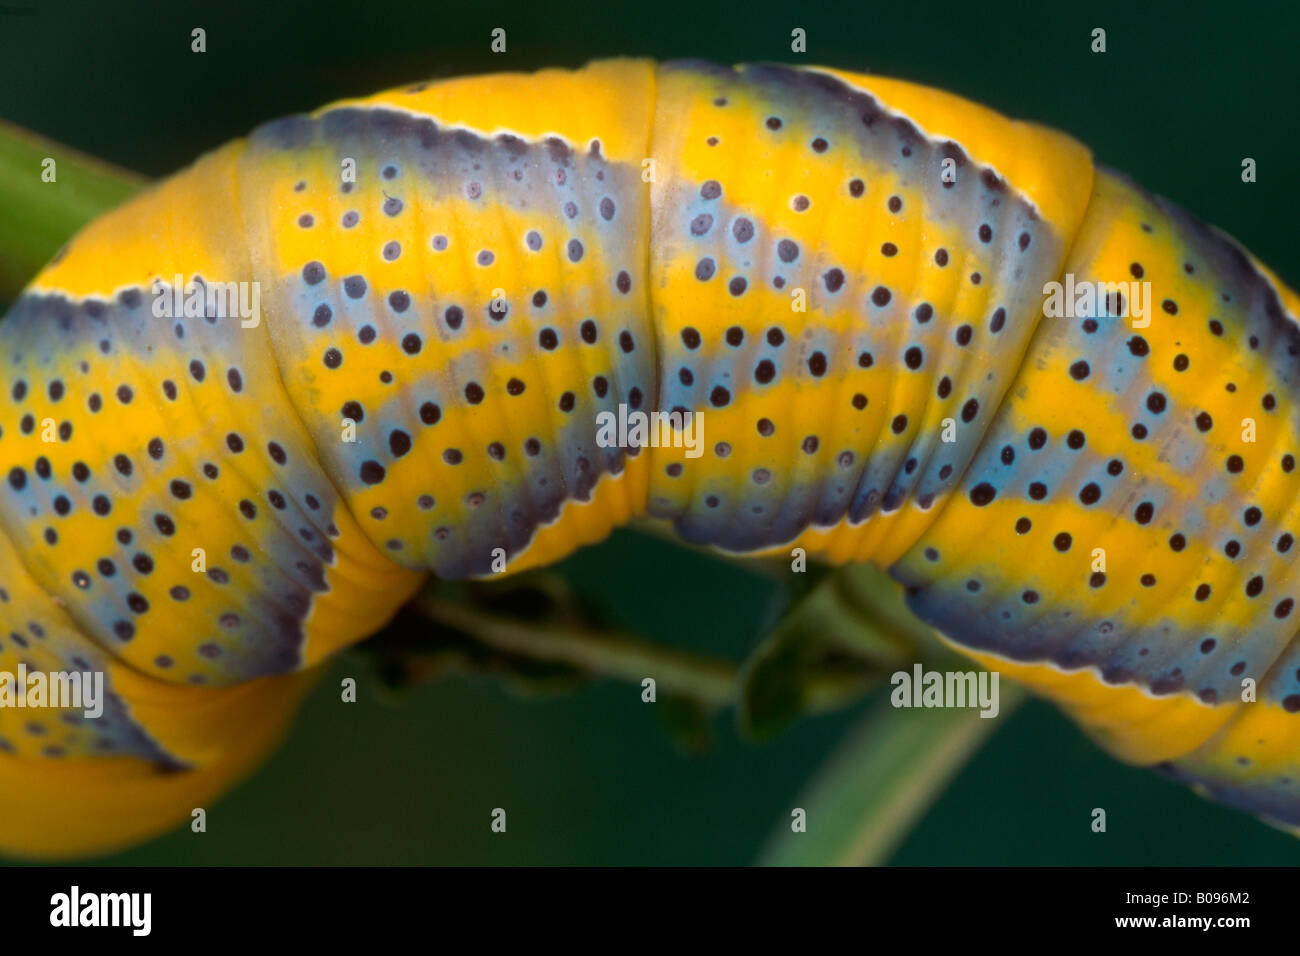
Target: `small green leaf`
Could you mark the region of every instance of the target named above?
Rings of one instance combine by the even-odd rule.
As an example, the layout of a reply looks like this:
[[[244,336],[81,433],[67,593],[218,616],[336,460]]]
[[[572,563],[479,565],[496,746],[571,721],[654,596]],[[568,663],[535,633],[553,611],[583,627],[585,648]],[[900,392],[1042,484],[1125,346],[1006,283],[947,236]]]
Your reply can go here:
[[[932,634],[902,606],[898,585],[880,572],[857,565],[827,573],[792,606],[775,630],[761,643],[744,665],[738,719],[742,732],[757,740],[769,739],[805,713],[847,705],[869,691],[886,674],[937,650]]]

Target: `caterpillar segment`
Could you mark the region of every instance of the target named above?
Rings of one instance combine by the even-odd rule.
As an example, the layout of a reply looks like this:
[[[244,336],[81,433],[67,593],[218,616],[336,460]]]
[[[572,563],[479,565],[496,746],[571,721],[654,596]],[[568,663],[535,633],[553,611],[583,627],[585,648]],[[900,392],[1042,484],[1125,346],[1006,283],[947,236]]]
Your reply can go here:
[[[988,664],[1056,698],[1121,759],[1158,766],[1219,799],[1290,825],[1300,822],[1293,714],[1300,710],[1294,611],[1300,572],[1290,557],[1297,525],[1295,388],[1300,341],[1292,296],[1229,239],[1110,171],[1099,170],[1090,207],[1064,268],[1077,284],[1109,284],[1069,316],[1044,320],[958,495],[894,568],[915,612]],[[1133,314],[1133,295],[1150,297],[1145,317]]]
[[[684,540],[748,555],[802,547],[830,562],[869,561],[892,570],[916,613],[973,656],[1058,701],[1121,759],[1156,765],[1218,799],[1295,824],[1293,713],[1300,701],[1291,646],[1294,295],[1232,242],[1105,169],[1072,139],[914,84],[829,70],[616,60],[586,67],[418,84],[268,123],[86,227],[21,296],[0,329],[0,669],[102,671],[104,716],[0,709],[0,851],[33,855],[74,855],[129,845],[170,827],[243,775],[277,739],[322,661],[380,628],[426,577],[469,578],[547,564],[641,515],[669,522]],[[1062,319],[1044,316],[1044,287],[1070,277],[1079,282],[1151,282],[1150,324],[1135,331],[1114,298]],[[599,421],[639,412],[694,412],[695,441],[628,448],[600,440]],[[257,316],[215,307],[207,292],[257,287]],[[1258,702],[1240,702],[1243,677],[1258,686]]]
[[[933,520],[960,479],[1013,376],[1041,314],[1041,284],[1057,275],[1091,187],[1087,151],[1062,135],[981,112],[997,148],[976,154],[945,134],[955,126],[951,99],[906,86],[913,111],[904,115],[870,93],[871,79],[767,65],[730,69],[671,63],[661,69],[654,151],[672,173],[655,183],[651,251],[654,321],[661,338],[661,407],[702,410],[707,443],[702,459],[686,459],[681,449],[655,449],[649,503],[651,514],[671,519],[684,539],[741,552],[798,545],[838,562],[872,560],[887,566]],[[1005,178],[1014,172],[1032,187],[1025,193]]]
[[[494,78],[481,89],[460,80],[449,90],[419,88],[267,124],[253,134],[242,164],[242,192],[257,221],[247,229],[257,260],[266,264],[275,323],[272,340],[286,388],[328,471],[375,548],[402,567],[454,578],[518,569],[517,555],[542,563],[605,534],[644,509],[644,469],[620,447],[599,447],[593,423],[599,412],[648,406],[655,394],[655,337],[649,324],[646,262],[650,196],[640,175],[649,147],[654,72],[647,62],[603,64],[588,75],[552,72],[533,77]],[[342,441],[343,421],[355,422],[356,441]],[[357,171],[355,183],[342,177],[349,160]]]

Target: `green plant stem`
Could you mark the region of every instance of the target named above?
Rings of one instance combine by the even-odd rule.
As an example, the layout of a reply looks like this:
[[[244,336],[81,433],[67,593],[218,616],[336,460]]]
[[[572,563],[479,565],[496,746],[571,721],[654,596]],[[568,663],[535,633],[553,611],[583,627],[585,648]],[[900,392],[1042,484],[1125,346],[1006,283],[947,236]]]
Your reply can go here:
[[[424,594],[416,602],[418,609],[432,622],[466,632],[486,644],[506,652],[535,659],[568,664],[597,675],[638,683],[647,677],[653,677],[659,690],[684,696],[711,707],[731,707],[738,702],[740,666],[728,660],[671,648],[613,631],[594,631],[527,624]],[[841,706],[865,693],[872,685],[855,675],[826,674],[811,678],[808,704],[811,711],[825,711]]]
[[[135,193],[145,184],[145,179],[5,122],[0,120],[0,238],[0,301],[10,300],[82,225]],[[54,182],[44,181],[45,159],[54,159]]]
[[[736,696],[736,666],[730,662],[648,643],[616,632],[575,630],[526,624],[427,596],[417,599],[418,608],[430,620],[474,635],[479,640],[501,650],[535,659],[566,663],[600,675],[639,683],[646,677],[653,677],[659,690],[690,697],[711,706],[727,706],[734,703]]]
[[[977,710],[958,708],[894,708],[886,698],[847,736],[795,804],[806,811],[806,832],[793,833],[789,821],[782,821],[760,859],[761,864],[778,866],[877,865],[884,862],[966,762],[1022,700],[1025,693],[1009,683],[999,681],[1000,710],[997,718],[980,718]]]

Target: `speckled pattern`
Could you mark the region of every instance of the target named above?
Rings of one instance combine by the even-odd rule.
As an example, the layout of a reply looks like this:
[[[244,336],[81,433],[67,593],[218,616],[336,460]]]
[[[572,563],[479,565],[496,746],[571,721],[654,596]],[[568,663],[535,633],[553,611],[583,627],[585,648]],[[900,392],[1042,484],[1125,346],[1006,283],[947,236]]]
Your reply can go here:
[[[692,122],[665,130],[661,139],[672,168],[693,171],[668,180],[655,195],[651,287],[668,291],[655,305],[662,355],[661,406],[704,411],[708,450],[702,459],[654,470],[649,505],[652,514],[673,519],[684,538],[740,551],[786,543],[811,524],[859,523],[908,505],[927,511],[955,485],[978,445],[1034,330],[1043,282],[1058,275],[1065,240],[991,169],[972,162],[956,142],[928,142],[907,119],[887,113],[870,97],[832,78],[785,68],[747,67],[736,72],[670,63],[661,82],[661,97],[692,97],[702,107]],[[952,420],[952,442],[941,440],[945,418]],[[951,160],[954,179],[942,177],[944,160]],[[665,106],[665,127],[681,112]]]
[[[1121,758],[1154,765],[1228,803],[1300,825],[1300,654],[1293,645],[1295,599],[1296,297],[1232,241],[1104,168],[1071,139],[918,86],[829,70],[613,61],[567,70],[422,84],[268,123],[91,225],[34,281],[0,328],[0,667],[103,669],[111,697],[93,731],[71,711],[0,711],[0,845],[50,850],[122,841],[160,828],[230,780],[292,711],[297,673],[378,629],[430,573],[453,579],[543,565],[641,515],[669,521],[683,539],[745,554],[802,547],[829,562],[870,561],[892,570],[914,611],[975,658],[1053,697]],[[702,450],[601,447],[596,415],[620,410],[699,414]],[[1044,317],[1045,283],[1150,282],[1151,322],[1136,329],[1110,297],[1063,318]],[[201,285],[258,284],[260,322],[209,310],[160,318],[152,307],[178,276]],[[64,838],[48,819],[93,795],[130,827]],[[137,782],[209,773],[199,788],[143,807],[116,784],[124,766]],[[79,785],[14,783],[30,759],[77,761]]]
[[[271,123],[252,134],[246,164],[260,167],[267,151],[292,150],[299,179],[269,229],[287,256],[290,244],[310,250],[298,270],[271,281],[275,347],[290,395],[334,480],[371,539],[397,563],[450,578],[489,573],[495,548],[510,559],[530,541],[540,523],[555,521],[564,500],[587,500],[600,477],[623,470],[625,450],[597,447],[592,423],[598,411],[640,407],[654,392],[654,354],[645,305],[646,194],[635,171],[604,159],[597,140],[577,150],[555,137],[531,145],[510,134],[487,139],[466,131],[442,131],[433,121],[384,110],[338,109],[307,123],[298,118]],[[355,157],[362,172],[354,184],[334,174],[345,157]],[[356,442],[340,441],[343,419],[358,423]]]

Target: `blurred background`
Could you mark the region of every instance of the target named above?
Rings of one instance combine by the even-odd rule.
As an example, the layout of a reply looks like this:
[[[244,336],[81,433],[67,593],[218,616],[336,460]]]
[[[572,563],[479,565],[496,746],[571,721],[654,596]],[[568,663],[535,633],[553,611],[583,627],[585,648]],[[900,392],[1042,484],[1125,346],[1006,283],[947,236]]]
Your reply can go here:
[[[580,64],[592,58],[619,54],[811,63],[889,75],[941,87],[1009,114],[1062,128],[1093,148],[1096,157],[1234,235],[1294,286],[1300,284],[1295,225],[1300,216],[1295,174],[1300,155],[1294,49],[1300,15],[1294,8],[1237,3],[1001,5],[823,3],[808,8],[751,1],[726,7],[673,1],[589,5],[318,0],[300,4],[245,0],[95,4],[0,0],[0,117],[149,176],[161,176],[268,118],[418,79]],[[750,744],[737,733],[730,712],[712,718],[712,746],[704,755],[685,756],[631,686],[598,680],[562,694],[522,697],[493,679],[452,676],[395,695],[382,693],[364,654],[338,660],[301,713],[287,742],[259,772],[210,810],[206,835],[183,830],[105,861],[112,863],[365,863],[742,864],[753,862],[819,766],[874,699],[835,714],[803,718],[769,744]],[[1101,753],[1052,707],[1033,700],[1009,716],[889,859],[894,864],[1190,865],[1300,863],[1300,842]],[[774,624],[784,601],[770,580],[646,535],[627,532],[567,560],[559,570],[575,591],[624,629],[666,643],[742,659]],[[338,703],[339,680],[350,675],[360,682],[358,704]],[[493,807],[509,810],[508,837],[488,832]],[[1088,826],[1092,807],[1106,807],[1109,832],[1095,835]],[[1246,155],[1258,160],[1259,182],[1243,185],[1239,166]],[[790,53],[790,30],[807,30],[808,55]],[[207,30],[207,54],[188,52],[193,27]],[[490,53],[490,31],[507,29],[508,53]],[[1107,53],[1089,52],[1094,27],[1107,30]]]

